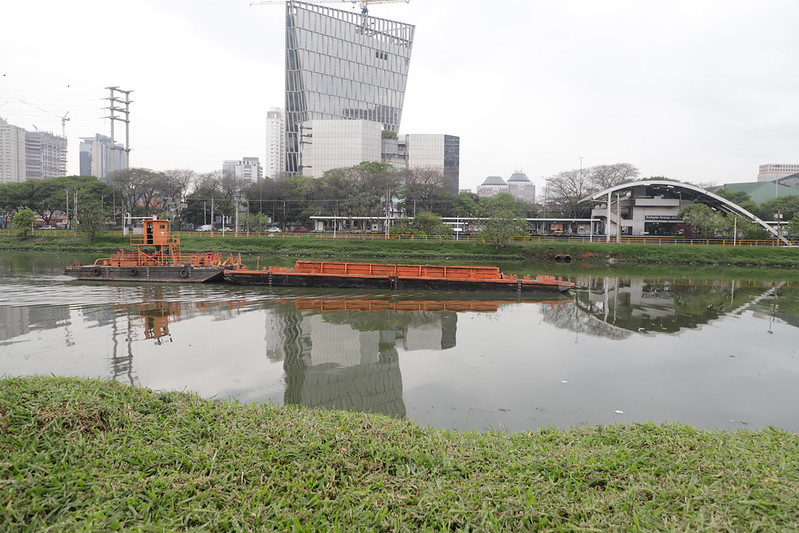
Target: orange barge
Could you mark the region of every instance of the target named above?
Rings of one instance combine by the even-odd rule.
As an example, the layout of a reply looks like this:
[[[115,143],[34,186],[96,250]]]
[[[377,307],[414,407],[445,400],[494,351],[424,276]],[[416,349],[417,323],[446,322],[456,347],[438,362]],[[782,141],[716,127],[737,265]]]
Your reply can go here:
[[[210,281],[223,281],[225,271],[242,267],[240,254],[235,258],[231,255],[224,259],[220,253],[207,253],[181,254],[179,238],[169,233],[169,224],[168,220],[145,219],[140,233],[131,234],[131,244],[134,251],[126,252],[120,249],[115,256],[98,259],[91,265],[74,265],[65,267],[65,274],[82,280],[107,281],[162,282],[189,282],[198,283]]]
[[[316,261],[297,261],[294,268],[280,267],[266,267],[260,270],[237,269],[223,272],[227,281],[242,285],[258,285],[274,287],[358,288],[395,290],[404,289],[458,291],[498,291],[563,293],[572,288],[575,284],[553,276],[540,275],[534,278],[503,274],[497,267],[477,266],[419,265]]]

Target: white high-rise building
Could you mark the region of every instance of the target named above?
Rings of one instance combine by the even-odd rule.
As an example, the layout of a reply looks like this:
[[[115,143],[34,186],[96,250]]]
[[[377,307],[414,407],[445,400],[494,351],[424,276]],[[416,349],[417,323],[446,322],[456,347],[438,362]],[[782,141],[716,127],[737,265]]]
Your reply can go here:
[[[282,108],[276,107],[271,107],[267,114],[266,129],[266,155],[264,171],[267,177],[274,178],[284,171],[285,129],[285,115]]]
[[[0,183],[7,182],[18,182],[34,179],[42,179],[66,176],[67,139],[48,132],[29,132],[22,128],[12,125],[0,117]]]
[[[223,162],[223,175],[238,178],[248,183],[260,181],[263,176],[263,169],[260,164],[259,158],[255,157],[245,157],[240,160],[227,160]]]
[[[110,172],[126,169],[126,155],[123,147],[120,143],[114,142],[113,147],[111,138],[97,133],[93,138],[81,138],[80,149],[80,158],[79,167],[81,176],[93,176],[99,179],[103,179],[107,177]]]
[[[48,132],[35,131],[37,132],[26,132],[25,141],[26,165],[26,180],[36,180],[66,176],[67,139]]]
[[[25,181],[26,177],[25,152],[25,145],[26,131],[22,128],[10,124],[0,117],[0,183],[15,182]]]

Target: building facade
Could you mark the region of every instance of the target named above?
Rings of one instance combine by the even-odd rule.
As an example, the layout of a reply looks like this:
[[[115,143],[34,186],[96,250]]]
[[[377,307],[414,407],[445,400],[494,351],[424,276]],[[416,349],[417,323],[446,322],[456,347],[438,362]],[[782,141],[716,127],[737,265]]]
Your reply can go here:
[[[759,225],[787,244],[787,240],[772,227],[736,204],[711,192],[696,186],[684,183],[658,180],[647,180],[643,181],[626,183],[593,193],[579,202],[593,204],[591,212],[591,234],[604,234],[606,241],[617,240],[624,236],[679,236],[685,225],[679,214],[683,209],[694,203],[702,203],[727,216],[739,216],[747,218]]]
[[[25,181],[25,137],[26,131],[22,128],[10,124],[0,117],[0,183],[15,182]]]
[[[404,139],[404,149],[407,155],[406,164],[408,169],[429,169],[441,171],[446,181],[446,188],[455,194],[459,192],[459,172],[460,138],[456,136],[440,134],[405,134]]]
[[[352,167],[365,161],[376,162],[381,161],[381,151],[382,123],[365,120],[314,120],[303,123],[302,128],[306,141],[302,144],[300,153],[303,161],[303,175],[316,178],[321,177],[327,170]]]
[[[527,176],[522,171],[515,171],[507,181],[508,191],[511,195],[518,199],[528,203],[534,204],[536,200],[535,186]]]
[[[102,179],[106,178],[108,174],[114,171],[123,170],[126,168],[126,155],[123,147],[120,143],[112,142],[111,138],[97,133],[94,137],[89,137],[81,138],[79,153],[80,157],[79,166],[81,176],[92,176]]]
[[[285,149],[284,170],[290,174],[304,173],[301,157],[302,125],[308,121],[341,119],[366,120],[382,124],[384,129],[395,132],[399,130],[415,27],[411,25],[358,13],[340,10],[294,0],[289,0],[286,4]]]
[[[788,176],[799,172],[799,164],[763,164],[765,165],[760,165],[757,177],[757,182],[774,181],[780,178]]]
[[[282,108],[276,107],[271,107],[267,113],[266,128],[266,153],[264,167],[265,176],[272,178],[278,177],[284,170],[285,136],[285,115]]]
[[[242,160],[227,160],[223,162],[222,172],[224,176],[238,178],[248,183],[257,182],[261,180],[263,176],[263,170],[258,157],[243,157]]]
[[[507,182],[499,176],[488,176],[482,184],[477,186],[477,193],[478,197],[485,198],[493,197],[502,192],[509,192],[509,188]]]
[[[42,179],[66,176],[67,139],[48,132],[29,132],[22,128],[12,125],[0,117],[0,183],[7,182],[19,182],[31,179]]]
[[[36,180],[66,176],[67,156],[67,139],[48,132],[26,132],[25,138],[26,180]]]

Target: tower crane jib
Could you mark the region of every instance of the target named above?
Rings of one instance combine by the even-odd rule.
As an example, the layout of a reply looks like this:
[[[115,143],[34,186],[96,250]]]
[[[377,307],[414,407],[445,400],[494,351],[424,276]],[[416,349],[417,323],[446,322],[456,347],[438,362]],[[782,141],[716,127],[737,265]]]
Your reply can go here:
[[[410,0],[313,0],[310,2],[319,4],[326,3],[341,3],[357,5],[361,8],[363,14],[368,14],[368,6],[372,4],[395,3],[409,3]],[[251,6],[264,5],[278,5],[285,4],[287,0],[260,0],[249,3]]]

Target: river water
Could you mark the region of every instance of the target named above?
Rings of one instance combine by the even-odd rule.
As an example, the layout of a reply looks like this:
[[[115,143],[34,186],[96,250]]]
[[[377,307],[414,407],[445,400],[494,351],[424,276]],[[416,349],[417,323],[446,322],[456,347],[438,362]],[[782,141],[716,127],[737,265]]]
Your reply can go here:
[[[708,429],[761,428],[771,426],[799,432],[799,282],[732,278],[597,275],[572,269],[569,278],[580,286],[568,298],[501,299],[495,294],[306,290],[212,285],[98,284],[77,281],[62,275],[64,265],[88,258],[65,255],[0,253],[0,375],[17,376],[35,374],[102,377],[159,390],[193,390],[204,397],[379,413],[410,419],[424,426],[469,430],[525,431],[545,426],[563,427],[636,422],[681,422]]]

